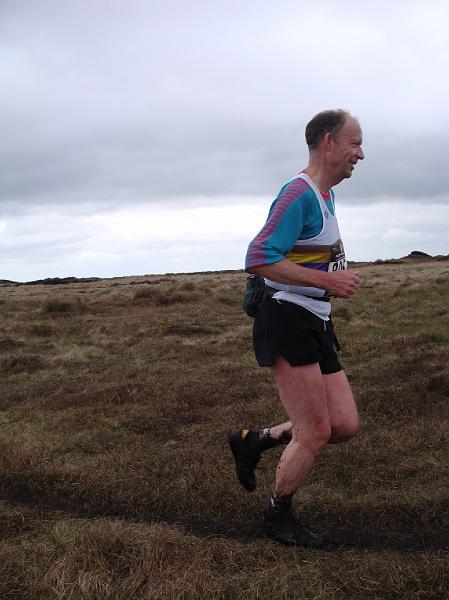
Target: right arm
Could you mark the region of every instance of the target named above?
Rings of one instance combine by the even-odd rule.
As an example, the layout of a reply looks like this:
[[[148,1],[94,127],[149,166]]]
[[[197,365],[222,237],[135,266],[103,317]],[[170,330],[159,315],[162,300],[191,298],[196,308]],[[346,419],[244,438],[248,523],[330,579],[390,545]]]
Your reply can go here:
[[[349,298],[355,294],[359,284],[359,278],[354,272],[350,270],[330,272],[317,270],[306,268],[296,264],[289,260],[284,258],[278,262],[271,264],[262,265],[248,268],[248,272],[261,275],[273,281],[290,285],[295,285],[315,287],[324,289],[329,294],[338,297],[345,298]]]
[[[331,272],[316,270],[300,266],[285,257],[300,237],[304,223],[306,199],[303,195],[306,189],[302,180],[298,180],[286,186],[281,192],[271,210],[265,225],[252,241],[249,246],[246,258],[246,271],[260,275],[283,284],[315,287],[323,289],[330,294],[337,297],[348,298],[354,294],[359,284],[359,277],[353,272],[348,270]]]

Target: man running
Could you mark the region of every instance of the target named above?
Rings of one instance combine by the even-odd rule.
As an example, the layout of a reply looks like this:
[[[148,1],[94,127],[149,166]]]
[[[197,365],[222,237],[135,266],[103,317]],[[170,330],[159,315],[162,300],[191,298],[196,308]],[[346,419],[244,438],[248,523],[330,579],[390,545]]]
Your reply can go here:
[[[357,162],[363,159],[361,128],[357,120],[344,110],[329,110],[318,113],[307,125],[305,134],[309,152],[309,164],[299,175],[284,185],[271,206],[266,224],[249,245],[246,260],[246,271],[264,276],[266,285],[277,290],[272,297],[264,301],[256,314],[253,331],[254,348],[258,365],[271,367],[281,401],[289,419],[287,423],[257,431],[236,429],[229,432],[228,437],[240,483],[250,492],[256,488],[255,469],[263,451],[279,444],[287,444],[277,467],[275,487],[264,515],[266,535],[289,545],[321,546],[322,538],[307,529],[293,513],[291,507],[293,495],[301,488],[318,455],[326,444],[346,441],[356,435],[359,425],[358,412],[350,386],[334,348],[339,349],[331,318],[330,297],[352,298],[359,284],[359,277],[348,268],[335,214],[333,186],[351,176]]]

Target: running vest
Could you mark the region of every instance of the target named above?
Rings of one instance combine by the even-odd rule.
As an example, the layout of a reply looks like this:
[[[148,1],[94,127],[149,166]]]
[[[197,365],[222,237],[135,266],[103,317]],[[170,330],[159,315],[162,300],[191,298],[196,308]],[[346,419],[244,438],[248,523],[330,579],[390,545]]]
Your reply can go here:
[[[304,180],[314,192],[321,210],[323,223],[322,228],[318,235],[305,240],[298,239],[286,256],[286,258],[303,267],[326,271],[346,270],[347,264],[334,207],[334,216],[330,213],[321,194],[311,179],[303,172],[297,177]],[[267,285],[279,291],[274,294],[274,299],[285,300],[300,305],[327,321],[331,311],[330,303],[312,299],[326,296],[326,290],[319,288],[284,284],[267,279],[264,279]]]

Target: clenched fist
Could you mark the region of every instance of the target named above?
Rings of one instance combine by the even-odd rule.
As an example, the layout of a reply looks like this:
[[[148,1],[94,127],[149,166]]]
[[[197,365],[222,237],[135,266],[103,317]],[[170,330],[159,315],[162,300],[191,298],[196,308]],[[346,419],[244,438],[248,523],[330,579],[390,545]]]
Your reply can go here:
[[[323,286],[330,295],[342,298],[351,298],[356,292],[360,282],[360,280],[357,274],[350,270],[345,270],[343,271],[328,272],[325,282],[325,286]]]

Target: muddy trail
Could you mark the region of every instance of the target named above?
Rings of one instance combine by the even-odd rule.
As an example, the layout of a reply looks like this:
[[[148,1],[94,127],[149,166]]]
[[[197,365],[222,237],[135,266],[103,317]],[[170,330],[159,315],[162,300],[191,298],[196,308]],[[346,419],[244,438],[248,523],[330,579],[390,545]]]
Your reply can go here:
[[[3,491],[0,500],[8,504],[11,508],[27,510],[51,520],[68,519],[115,519],[134,524],[159,524],[178,528],[197,537],[219,537],[244,543],[249,543],[266,539],[263,527],[263,521],[244,520],[196,519],[181,519],[162,517],[146,512],[133,511],[116,509],[112,510],[90,507],[76,507],[62,499],[48,498],[36,502],[17,498]],[[319,550],[330,550],[342,547],[375,551],[393,550],[414,552],[441,551],[449,552],[449,531],[413,533],[391,531],[387,532],[376,531],[370,532],[361,532],[336,529],[320,532],[325,543]]]

